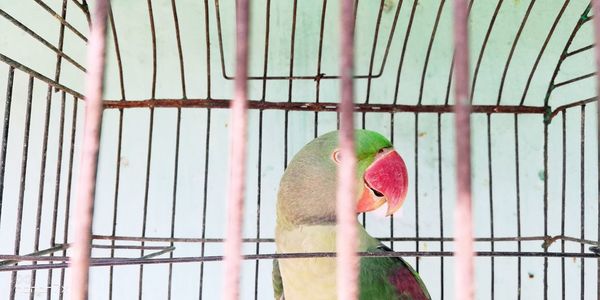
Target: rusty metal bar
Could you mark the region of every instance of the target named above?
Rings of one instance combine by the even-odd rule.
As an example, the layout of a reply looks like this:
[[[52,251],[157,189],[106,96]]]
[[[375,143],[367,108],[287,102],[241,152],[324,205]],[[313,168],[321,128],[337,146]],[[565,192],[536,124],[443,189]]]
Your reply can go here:
[[[510,242],[533,241],[543,241],[543,247],[547,247],[556,241],[561,240],[592,245],[597,245],[596,241],[578,238],[564,235],[550,236],[522,236],[518,236],[488,237],[473,238],[475,242]],[[189,238],[167,237],[146,237],[97,235],[93,235],[93,240],[124,241],[139,242],[143,241],[150,242],[188,243],[221,243],[225,240],[221,238]],[[428,236],[418,238],[419,241],[428,242],[453,242],[455,238],[447,237],[434,237]],[[415,241],[417,237],[389,237],[375,237],[381,241],[400,242]],[[274,238],[246,238],[242,239],[242,243],[274,243]]]
[[[455,87],[456,135],[457,193],[455,216],[456,257],[455,280],[455,299],[470,300],[474,298],[473,240],[471,206],[471,168],[470,121],[469,78],[468,18],[468,11],[467,0],[454,0],[454,37],[455,59],[454,75],[456,79],[454,83]]]
[[[153,264],[189,263],[221,261],[225,258],[222,256],[194,256],[192,257],[160,258],[153,259],[143,258],[92,258],[90,261],[90,266],[117,266],[130,265]],[[564,257],[575,258],[598,259],[598,254],[594,253],[566,252],[534,252],[500,251],[496,252],[488,251],[478,251],[473,254],[479,257],[545,257],[560,258]],[[292,253],[254,254],[241,256],[243,260],[261,260],[284,259],[307,258],[317,258],[336,257],[336,252],[314,252],[308,253],[304,252],[302,253]],[[445,257],[454,256],[456,253],[449,251],[428,251],[424,252],[408,251],[388,252],[357,252],[356,255],[360,257],[414,257],[418,256],[429,257]],[[61,256],[28,256],[0,255],[0,259],[27,261],[69,262],[69,257]],[[65,263],[58,263],[56,264],[20,265],[0,268],[0,272],[29,270],[36,269],[63,269],[69,266]]]
[[[126,101],[114,100],[104,100],[104,109],[141,108],[159,107],[168,108],[218,108],[225,109],[230,107],[232,100],[226,99],[149,99],[145,100]],[[384,113],[397,112],[438,113],[451,113],[455,111],[455,105],[424,105],[374,104],[354,103],[354,112],[380,112]],[[246,102],[249,109],[272,110],[299,111],[338,111],[340,104],[333,102],[322,102],[318,103],[310,102],[275,102],[255,100],[250,100]],[[542,106],[538,106],[472,105],[470,110],[474,113],[512,113],[535,114],[543,114],[547,112],[546,108]]]
[[[47,254],[51,254],[55,252],[67,249],[68,245],[60,244],[53,247],[46,249],[38,251],[33,252],[22,256],[25,256],[23,257],[32,256],[42,256]],[[13,265],[17,264],[20,260],[19,259],[16,259],[12,260],[0,260],[0,267],[6,266]]]
[[[355,198],[356,192],[355,182],[356,178],[356,158],[354,148],[353,95],[353,80],[352,82],[354,51],[354,0],[342,0],[341,5],[341,19],[340,46],[341,50],[340,67],[341,103],[339,107],[340,126],[339,137],[339,146],[342,159],[338,167],[337,200],[336,212],[337,220],[337,237],[336,241],[337,259],[337,299],[349,300],[358,299],[358,268],[359,260],[356,254],[358,244],[357,240],[356,217],[354,202],[349,200]]]
[[[108,0],[97,0],[93,16],[94,20],[91,30],[90,39],[88,46],[88,71],[86,77],[86,107],[82,149],[77,196],[77,201],[74,214],[74,240],[71,267],[71,298],[75,300],[82,300],[87,299],[88,289],[88,277],[91,249],[91,235],[97,166],[100,138],[100,130],[102,118],[102,91],[104,71],[106,25],[108,10]]]
[[[598,97],[590,97],[590,98],[574,102],[560,106],[553,110],[550,114],[547,119],[547,122],[549,122],[561,112],[573,107],[581,106],[598,101]]]
[[[0,60],[15,69],[18,69],[52,86],[56,89],[67,92],[67,93],[80,99],[83,99],[83,95],[80,93],[65,86],[60,84],[49,78],[43,75],[8,57],[0,53]]]
[[[227,212],[227,223],[225,247],[224,271],[222,293],[224,300],[235,300],[239,298],[240,273],[242,257],[241,253],[245,172],[245,168],[247,133],[247,88],[249,28],[249,0],[237,0],[236,5],[236,73],[234,81],[234,99],[231,103],[231,117],[230,121],[231,127],[229,143],[230,149],[230,170]]]
[[[224,261],[224,256],[215,255],[217,256],[191,256],[170,258],[150,259],[146,259],[142,257],[134,258],[121,257],[109,258],[91,258],[91,266],[127,265],[142,264],[156,264],[183,263],[207,261]],[[555,257],[596,258],[600,257],[597,253],[566,252],[519,251],[478,251],[474,252],[474,256],[485,257]],[[336,252],[292,252],[286,253],[251,254],[240,256],[244,260],[257,260],[306,258],[311,258],[334,257],[338,256]],[[456,252],[448,251],[391,251],[389,252],[356,252],[357,257],[413,257],[420,256],[429,257],[454,256]],[[66,262],[70,260],[70,257],[62,256],[36,256],[0,255],[0,259],[5,260],[32,261],[61,261]],[[12,271],[8,268],[1,268],[0,271]]]

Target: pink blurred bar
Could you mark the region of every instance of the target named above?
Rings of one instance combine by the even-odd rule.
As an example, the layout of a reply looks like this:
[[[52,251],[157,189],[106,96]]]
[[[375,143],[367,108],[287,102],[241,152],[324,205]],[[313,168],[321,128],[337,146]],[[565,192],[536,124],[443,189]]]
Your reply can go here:
[[[597,46],[600,42],[600,0],[592,0],[593,23],[594,29],[595,45],[595,56],[596,68],[597,72],[600,72],[600,47]],[[600,162],[600,107],[600,103],[597,103],[597,131],[598,161]],[[599,257],[598,262],[599,267],[597,269],[597,299],[600,299],[600,259]],[[597,84],[596,88],[597,94],[597,98],[600,93],[600,76],[596,75]],[[599,178],[598,189],[598,201],[600,201],[600,180]],[[598,239],[600,244],[600,222],[598,225]],[[598,175],[600,178],[600,163],[599,163],[597,167]],[[598,219],[600,220],[600,211],[599,211]]]
[[[86,80],[85,107],[85,118],[81,162],[78,179],[78,188],[74,214],[74,237],[70,267],[71,274],[71,299],[78,300],[88,299],[88,279],[91,237],[98,154],[100,142],[100,133],[103,109],[102,98],[102,91],[104,71],[106,22],[107,16],[108,0],[96,0],[88,48],[88,56]]]
[[[470,118],[469,85],[468,14],[467,0],[454,0],[454,40],[455,58],[454,75],[455,79],[456,123],[457,183],[457,201],[455,211],[456,266],[455,271],[455,299],[467,300],[474,299],[473,237],[472,232],[471,191]]]
[[[227,230],[225,244],[224,271],[223,300],[234,300],[239,299],[239,293],[241,262],[242,231],[245,171],[245,164],[247,129],[247,76],[248,54],[248,35],[249,13],[248,0],[236,0],[236,36],[237,40],[236,49],[236,74],[234,84],[234,98],[231,104],[230,133],[230,172],[227,214]]]
[[[354,146],[353,105],[353,86],[352,77],[353,73],[354,21],[354,0],[343,0],[341,5],[341,103],[339,108],[340,118],[340,128],[339,139],[340,151],[342,159],[338,171],[337,204],[337,289],[338,299],[349,300],[358,299],[358,272],[359,260],[357,254],[358,245],[357,241],[356,214],[355,202],[356,192],[355,188],[356,174],[356,160]]]

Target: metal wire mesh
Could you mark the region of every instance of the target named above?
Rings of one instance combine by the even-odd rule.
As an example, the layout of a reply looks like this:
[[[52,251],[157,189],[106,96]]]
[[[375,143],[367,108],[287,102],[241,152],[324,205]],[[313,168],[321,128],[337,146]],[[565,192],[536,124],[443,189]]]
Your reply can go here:
[[[225,210],[227,122],[235,66],[234,1],[149,1],[136,3],[114,2],[107,15],[109,20],[104,111],[92,241],[91,288],[99,298],[216,298],[222,264]],[[568,0],[551,3],[500,0],[496,2],[470,1],[471,30],[471,101],[474,227],[478,298],[592,298],[600,293],[598,274],[598,176],[595,105],[592,26],[589,2]],[[87,1],[37,1],[0,7],[1,26],[12,33],[0,50],[6,75],[0,76],[0,93],[5,96],[0,173],[0,241],[0,277],[2,297],[61,299],[70,292],[65,270],[73,237],[70,223],[82,141],[84,56],[91,20]],[[453,252],[455,248],[452,220],[455,195],[453,60],[450,1],[356,1],[355,111],[358,127],[374,129],[388,136],[405,157],[412,178],[411,195],[401,216],[387,220],[374,214],[360,217],[367,230],[398,251],[389,255],[406,257],[423,277],[435,299],[452,298]],[[273,235],[275,193],[278,179],[293,154],[310,139],[339,126],[337,38],[338,4],[327,0],[307,1],[251,1],[252,20],[250,26],[248,171],[243,246],[242,298],[270,298],[270,260],[276,257],[333,256],[329,253],[274,254]]]

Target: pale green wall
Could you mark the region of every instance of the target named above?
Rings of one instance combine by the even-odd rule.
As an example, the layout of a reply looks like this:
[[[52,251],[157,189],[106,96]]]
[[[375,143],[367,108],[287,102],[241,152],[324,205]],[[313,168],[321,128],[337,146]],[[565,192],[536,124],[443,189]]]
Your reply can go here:
[[[119,124],[119,110],[105,110],[99,168],[94,234],[111,234],[115,188],[115,162],[119,160],[121,167],[116,235],[141,236],[150,113],[148,109],[130,109],[123,112],[122,157],[116,158]],[[394,234],[399,237],[415,237],[416,167],[418,163],[419,236],[439,237],[439,207],[437,114],[423,114],[399,113],[394,115],[394,144],[405,159],[411,175],[409,196],[402,211],[394,217]],[[256,237],[257,177],[262,177],[260,237],[273,238],[277,184],[284,167],[284,111],[263,111],[262,168],[258,170],[259,111],[250,111],[245,236]],[[181,113],[181,126],[175,235],[181,238],[201,236],[207,110],[185,108]],[[113,7],[123,65],[125,95],[128,100],[151,99],[152,55],[150,28],[145,1],[114,1]],[[155,109],[148,199],[147,236],[170,236],[177,109]],[[514,115],[491,115],[494,229],[495,237],[517,235]],[[523,236],[543,236],[543,119],[541,115],[519,116],[520,195]],[[475,90],[474,104],[495,104],[506,59],[529,1],[503,1],[482,60]],[[501,96],[502,105],[519,105],[527,78],[563,1],[537,1],[516,49]],[[209,151],[206,238],[223,238],[224,230],[228,148],[228,110],[211,110]],[[2,211],[0,254],[12,253],[28,78],[17,70],[14,88],[5,193]],[[184,57],[187,98],[197,99],[207,98],[204,1],[178,0],[177,5]],[[398,104],[418,104],[423,67],[439,1],[420,1],[416,10],[399,83]],[[158,52],[156,98],[182,98],[179,62],[170,0],[152,0]],[[490,237],[490,211],[486,114],[472,116],[474,229],[476,237]],[[36,80],[27,181],[22,254],[31,250],[40,166],[46,87]],[[524,104],[542,107],[550,78],[565,44],[587,1],[570,1],[538,65]],[[444,104],[451,57],[451,1],[446,1],[431,53],[423,87],[422,104]],[[294,63],[294,76],[316,74],[322,1],[311,0],[298,1]],[[567,111],[566,232],[568,236],[580,237],[580,108]],[[0,17],[0,52],[53,79],[56,55]],[[585,239],[598,239],[597,159],[595,105],[585,107]],[[293,1],[271,1],[268,76],[288,76]],[[550,235],[560,234],[562,143],[562,119],[560,115],[548,126],[548,231]],[[370,103],[393,103],[398,66],[413,1],[404,1],[382,77],[371,81]],[[453,114],[441,115],[441,128],[444,234],[451,237],[453,225],[454,175]],[[55,45],[58,40],[59,23],[33,2],[1,0],[0,7]],[[379,1],[361,0],[358,11],[355,73],[368,74]],[[59,93],[52,97],[47,180],[43,211],[42,246],[48,245],[58,133]],[[231,99],[233,85],[221,72],[214,2],[209,0],[211,93],[213,99]],[[263,76],[266,0],[252,1],[250,76]],[[323,42],[322,73],[338,74],[338,1],[328,1]],[[288,80],[267,81],[265,93],[266,101],[316,101],[316,83],[311,80],[294,80],[290,94]],[[492,14],[498,2],[477,0],[471,14],[471,60],[473,72]],[[314,112],[289,112],[288,159],[314,136]],[[495,258],[495,299],[515,299],[517,258]],[[173,299],[197,298],[199,264],[180,264],[173,268]],[[522,298],[539,299],[543,294],[543,258],[522,258]],[[225,68],[230,77],[234,72],[234,0],[220,0]],[[595,95],[593,77],[555,90],[550,97],[550,106],[555,107]],[[167,265],[157,265],[144,268],[144,299],[166,299]],[[137,296],[138,266],[115,268],[114,299],[130,299]],[[567,59],[557,76],[557,83],[594,71],[592,50]],[[435,300],[440,298],[440,258],[420,258],[420,272]],[[392,7],[383,13],[373,70],[379,71],[398,0],[385,2]],[[114,45],[109,34],[106,99],[121,100]],[[218,299],[221,286],[221,263],[212,262],[205,264],[204,299]],[[489,299],[490,258],[477,258],[477,299]],[[108,298],[108,268],[93,268],[91,279],[91,299]],[[566,259],[567,296],[579,296],[580,260]],[[367,230],[376,237],[389,236],[389,222],[380,210],[367,216]],[[560,296],[560,259],[549,259],[549,294],[553,300]],[[60,83],[83,92],[83,73],[65,63]],[[368,113],[364,126],[390,135],[390,114]],[[67,32],[64,51],[83,64],[85,55],[84,42]],[[322,80],[318,97],[321,102],[337,102],[340,96],[338,81]],[[242,278],[243,299],[253,299],[255,261],[247,261]],[[270,299],[270,261],[260,261],[259,299]],[[596,294],[596,260],[585,261],[586,300]],[[336,113],[318,113],[318,134],[336,129]],[[453,297],[452,259],[444,259],[444,294],[448,300]],[[572,51],[592,42],[590,21],[574,39]],[[199,256],[200,244],[176,244],[175,256]],[[71,3],[67,19],[86,34],[85,18]],[[364,102],[367,96],[367,80],[356,80],[356,102]],[[19,273],[19,297],[27,297],[29,271]],[[261,99],[262,80],[249,82],[251,100]],[[47,272],[39,272],[37,294],[44,298]],[[515,242],[496,242],[495,251],[517,251]],[[7,66],[0,64],[0,95],[5,95]],[[542,251],[539,241],[523,242],[522,251]],[[415,242],[395,242],[395,250],[415,251]],[[221,245],[207,243],[205,255],[221,255]],[[0,290],[5,291],[10,283],[10,273],[0,272]],[[439,251],[439,243],[419,242],[419,250]],[[66,175],[63,171],[60,204],[64,205]],[[261,253],[272,253],[275,245],[267,243],[260,246]],[[46,1],[56,11],[60,11],[60,0]],[[489,243],[476,243],[477,250],[490,251]],[[577,252],[580,245],[567,242],[567,250]],[[135,256],[140,253],[117,251],[116,256]],[[254,254],[255,244],[248,244],[243,251]],[[65,131],[70,130],[71,115],[67,115]],[[549,251],[560,251],[560,243],[555,243]],[[79,105],[79,125],[83,116],[83,105]],[[415,161],[415,139],[418,143],[418,161]],[[452,251],[452,243],[445,243],[444,251]],[[356,123],[360,128],[362,115],[357,114]],[[94,255],[107,255],[108,251],[95,251]],[[67,113],[73,107],[69,99]]]

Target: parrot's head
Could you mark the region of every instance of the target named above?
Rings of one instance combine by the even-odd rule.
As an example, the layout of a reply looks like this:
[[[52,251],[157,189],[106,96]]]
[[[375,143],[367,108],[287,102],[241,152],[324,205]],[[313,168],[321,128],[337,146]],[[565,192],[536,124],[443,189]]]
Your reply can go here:
[[[341,160],[338,142],[338,132],[334,130],[315,139],[303,147],[290,162],[281,180],[278,197],[278,217],[284,222],[295,224],[312,224],[335,223],[336,219],[336,203],[337,167]],[[391,215],[399,209],[406,198],[408,185],[408,177],[406,165],[400,156],[392,147],[391,142],[378,133],[366,130],[355,130],[355,146],[357,162],[357,178],[356,213],[374,210],[387,202],[387,215]]]

